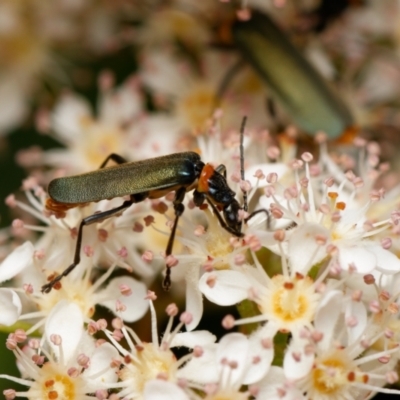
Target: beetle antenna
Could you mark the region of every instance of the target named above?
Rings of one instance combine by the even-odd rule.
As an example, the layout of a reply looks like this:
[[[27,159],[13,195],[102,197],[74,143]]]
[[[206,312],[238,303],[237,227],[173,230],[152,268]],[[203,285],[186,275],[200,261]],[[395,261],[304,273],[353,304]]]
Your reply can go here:
[[[245,180],[244,165],[244,148],[243,144],[244,138],[244,133],[245,127],[247,120],[247,116],[243,116],[240,132],[240,168],[241,180],[243,181]],[[243,195],[243,209],[246,213],[248,209],[247,198],[247,192],[243,190],[242,189]]]

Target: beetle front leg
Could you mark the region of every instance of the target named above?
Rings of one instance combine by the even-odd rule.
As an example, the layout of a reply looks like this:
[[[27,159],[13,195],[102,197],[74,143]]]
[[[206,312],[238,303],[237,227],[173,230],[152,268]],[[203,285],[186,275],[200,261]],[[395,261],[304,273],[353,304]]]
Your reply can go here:
[[[261,209],[254,211],[248,215],[248,217],[244,219],[245,224],[246,223],[252,218],[256,215],[264,212],[267,216],[267,227],[268,231],[270,229],[271,221],[271,216],[270,212],[266,209]]]
[[[172,254],[173,246],[177,227],[179,218],[183,213],[185,209],[184,205],[182,203],[184,199],[186,192],[186,187],[182,187],[176,191],[175,196],[173,203],[175,214],[175,218],[174,222],[169,238],[167,245],[166,252],[165,251],[166,257]],[[163,282],[163,286],[164,290],[168,291],[171,285],[171,267],[166,264],[166,274]]]
[[[216,216],[222,228],[226,230],[228,232],[237,237],[241,237],[244,235],[241,232],[229,226],[226,222],[222,217],[218,209],[207,197],[204,193],[201,193],[196,190],[193,193],[193,200],[196,206],[200,207],[206,200],[209,205],[213,211],[215,216]]]
[[[227,176],[226,166],[222,164],[221,164],[219,165],[215,168],[215,172],[216,171],[222,175],[226,180]]]

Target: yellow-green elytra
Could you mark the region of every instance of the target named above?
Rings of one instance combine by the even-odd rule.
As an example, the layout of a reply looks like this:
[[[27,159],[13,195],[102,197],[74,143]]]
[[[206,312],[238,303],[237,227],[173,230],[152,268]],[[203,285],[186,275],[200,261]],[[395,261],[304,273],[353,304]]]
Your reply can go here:
[[[249,21],[237,21],[233,28],[233,34],[235,42],[247,61],[252,65],[266,85],[273,96],[286,111],[298,127],[310,134],[314,134],[319,131],[323,131],[332,139],[339,138],[343,133],[354,126],[353,119],[348,109],[341,99],[334,93],[319,74],[302,55],[298,50],[268,16],[254,11]]]

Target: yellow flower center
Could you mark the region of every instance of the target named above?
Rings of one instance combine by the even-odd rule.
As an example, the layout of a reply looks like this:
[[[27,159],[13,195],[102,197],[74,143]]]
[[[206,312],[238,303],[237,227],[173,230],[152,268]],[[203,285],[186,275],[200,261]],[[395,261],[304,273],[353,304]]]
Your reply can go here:
[[[64,299],[79,306],[83,314],[89,318],[93,316],[95,310],[94,301],[92,297],[93,293],[90,287],[90,283],[85,279],[80,279],[77,281],[72,281],[68,275],[61,280],[61,286],[58,290],[54,289],[49,293],[41,296],[36,301],[39,308],[47,314],[53,309],[58,302]]]
[[[80,122],[82,129],[82,138],[76,150],[81,153],[87,164],[89,169],[97,169],[108,156],[113,153],[120,154],[123,147],[122,141],[123,137],[123,132],[117,127],[104,125],[95,121],[90,118],[84,117]],[[111,161],[109,166],[114,164]]]
[[[39,378],[35,380],[27,394],[27,398],[31,400],[75,400],[80,398],[79,394],[84,393],[84,384],[80,377],[72,378],[57,365],[47,361],[40,370],[40,374]]]
[[[209,255],[215,259],[213,265],[214,269],[221,270],[230,268],[228,257],[232,255],[233,248],[228,239],[232,236],[222,228],[219,224],[218,219],[211,215],[207,209],[209,224],[207,229],[206,238],[206,247]]]
[[[174,354],[169,349],[165,350],[162,350],[156,347],[151,343],[147,343],[138,349],[136,356],[137,357],[132,359],[131,363],[121,370],[119,375],[122,381],[129,380],[132,384],[132,391],[136,393],[142,393],[145,385],[147,381],[155,379],[161,376],[168,380],[173,380],[175,377],[176,368],[175,364],[176,360]]]
[[[45,42],[40,33],[40,28],[36,26],[37,10],[34,9],[35,5],[29,5],[27,1],[20,4],[11,1],[4,3],[1,11],[6,21],[6,27],[2,27],[0,34],[0,57],[2,68],[6,68],[13,72],[14,69],[28,71],[35,73],[42,69],[46,61],[46,55]]]
[[[210,118],[211,114],[216,107],[216,103],[215,90],[205,83],[195,85],[184,97],[183,97],[178,105],[178,111],[191,129],[192,128],[197,133],[204,129],[206,121]]]
[[[269,283],[265,294],[258,304],[261,313],[267,315],[268,319],[272,319],[280,325],[280,330],[290,330],[294,325],[299,324],[303,325],[312,321],[314,317],[316,307],[318,302],[319,294],[315,293],[312,279],[308,277],[304,277],[300,274],[292,278],[286,277],[282,275],[277,275],[272,278]]]
[[[221,390],[223,391],[218,391],[217,393],[209,395],[204,399],[206,400],[246,400],[249,398],[248,393],[246,393],[230,390]]]
[[[327,394],[331,394],[347,383],[345,366],[340,359],[328,359],[319,364],[317,368],[313,370],[312,374],[314,386],[317,391]]]
[[[388,349],[392,349],[398,346],[398,340],[400,336],[400,322],[395,315],[392,315],[389,320],[387,319],[388,315],[387,313],[378,313],[373,315],[374,324],[379,327],[387,329],[393,332],[393,337],[389,338],[382,336],[376,341],[372,344],[371,348],[379,352],[384,351]]]
[[[368,376],[364,374],[360,374],[358,370],[351,360],[347,356],[345,352],[341,350],[334,350],[331,354],[320,360],[316,360],[315,367],[312,372],[312,389],[322,395],[337,395],[342,391],[348,391],[348,385],[356,381],[363,383],[368,383]]]

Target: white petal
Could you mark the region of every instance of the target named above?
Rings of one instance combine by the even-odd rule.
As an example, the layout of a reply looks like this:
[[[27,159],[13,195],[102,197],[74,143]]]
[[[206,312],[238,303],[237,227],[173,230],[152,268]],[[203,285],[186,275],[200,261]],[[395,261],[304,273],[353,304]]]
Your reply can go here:
[[[126,307],[126,311],[118,312],[118,316],[127,322],[131,322],[139,320],[148,311],[149,303],[145,298],[147,291],[146,285],[131,277],[123,276],[112,279],[105,290],[97,294],[101,298],[105,297],[109,300],[100,301],[100,304],[108,308],[115,313],[116,300],[120,300]],[[120,292],[120,285],[127,285],[132,290],[132,294],[129,296],[123,296]]]
[[[308,345],[308,341],[304,339],[294,337],[286,350],[283,363],[283,367],[286,377],[290,380],[295,380],[300,379],[304,377],[309,374],[313,366],[314,362],[314,354],[305,351]]]
[[[383,248],[378,244],[373,244],[367,247],[377,258],[377,269],[383,273],[388,273],[388,274],[400,272],[400,259],[394,254],[390,251]]]
[[[171,347],[178,347],[182,346],[190,348],[194,348],[196,346],[205,346],[215,342],[216,341],[216,337],[208,331],[203,330],[205,331],[185,332],[179,333],[175,335],[170,346]]]
[[[168,381],[162,380],[151,380],[146,383],[144,390],[143,396],[144,400],[190,400],[188,396],[180,387],[173,383]]]
[[[131,120],[142,110],[141,101],[139,93],[130,80],[133,78],[128,78],[128,80],[119,88],[111,93],[108,93],[100,97],[98,104],[99,114],[101,116],[102,120],[108,123],[117,125]]]
[[[319,344],[319,348],[327,350],[331,344],[333,339],[334,331],[338,318],[342,311],[343,297],[343,293],[339,291],[330,291],[321,300],[315,315],[314,324],[316,330],[323,333],[323,338]]]
[[[226,270],[222,270],[220,271],[215,271],[203,274],[204,275],[200,278],[199,285],[200,290],[207,298],[207,299],[216,304],[226,306],[235,304],[247,298],[248,296],[248,290],[250,289],[251,285],[249,281],[244,274],[238,271]],[[207,283],[210,279],[214,282],[212,285]]]
[[[185,275],[186,281],[186,311],[190,312],[192,316],[192,321],[186,325],[186,330],[190,331],[196,328],[202,317],[203,313],[203,301],[202,294],[199,288],[199,285],[197,273],[198,268],[196,268],[195,271],[189,271],[195,273],[187,274]]]
[[[267,384],[271,384],[276,383],[274,384],[282,385],[285,381],[285,377],[283,369],[280,367],[275,366],[271,366],[270,371],[266,377],[261,381],[260,382],[260,387],[263,385]]]
[[[68,362],[73,357],[76,352],[81,340],[83,332],[83,315],[81,310],[76,303],[70,303],[65,300],[61,300],[51,311],[46,321],[45,330],[46,339],[52,348],[55,355],[60,359],[60,347],[53,344],[50,339],[53,334],[61,336],[62,342],[62,350],[64,358],[64,364],[68,364]]]
[[[350,265],[354,265],[358,273],[364,274],[369,273],[376,267],[377,261],[375,254],[366,247],[360,246],[345,246],[342,245],[338,246],[339,250],[339,257],[338,257],[340,265],[343,270],[348,270]]]
[[[92,355],[90,357],[90,364],[88,368],[84,372],[87,377],[95,376],[94,379],[97,385],[101,386],[101,383],[114,383],[119,379],[114,369],[109,367],[112,359],[118,357],[118,352],[115,347],[108,343],[105,343],[100,346],[96,348]],[[98,387],[93,387],[94,390],[98,389]],[[103,374],[99,374],[102,370]]]
[[[240,333],[231,333],[223,336],[218,345],[216,354],[217,364],[220,371],[219,375],[221,387],[241,385],[246,368],[247,367],[246,362],[248,356],[249,346],[249,342],[246,336]],[[225,360],[229,362],[236,362],[237,366],[234,370],[227,365],[222,365]]]
[[[288,249],[287,242],[282,242],[280,247],[274,237],[274,231],[266,231],[264,227],[264,229],[256,229],[253,231],[257,238],[259,239],[262,246],[265,247],[277,255],[281,255],[281,253],[283,251],[284,254],[288,254],[287,247]],[[289,221],[283,225],[285,226],[279,227],[275,223],[273,230],[277,229],[285,229],[290,223],[289,219],[284,221]],[[281,251],[281,247],[282,247],[282,251]]]
[[[176,256],[179,261],[178,265],[173,268],[172,273],[172,282],[179,282],[183,280],[190,281],[198,283],[198,280],[200,276],[200,267],[205,261],[205,256],[201,255],[200,257],[194,254],[184,254]],[[186,245],[190,246],[190,243],[186,243],[185,238],[178,237],[178,239],[182,245]],[[165,261],[163,267],[165,269]]]
[[[218,382],[218,370],[216,362],[216,358],[215,353],[217,344],[212,346],[208,346],[203,349],[203,354],[198,357],[194,357],[187,363],[183,367],[179,369],[177,373],[178,377],[184,379],[202,384],[210,383],[214,383]]]
[[[367,324],[368,320],[367,311],[364,304],[359,301],[350,301],[350,299],[346,302],[345,315],[346,320],[349,318],[356,318],[357,322],[354,326],[350,326],[346,325],[348,338],[348,345],[351,345],[357,341],[365,331]]]
[[[305,223],[294,230],[289,239],[288,254],[290,262],[291,270],[306,275],[312,266],[321,261],[327,254],[324,246],[319,246],[316,241],[316,235],[320,235],[329,238],[329,234],[328,230],[320,225],[311,223]]]
[[[12,278],[27,267],[32,264],[32,259],[34,251],[34,248],[31,242],[28,241],[18,247],[10,254],[5,258],[0,267],[0,282],[8,280]]]
[[[143,70],[141,74],[144,84],[155,92],[159,92],[165,95],[175,97],[175,96],[180,97],[187,92],[187,83],[188,85],[187,77],[179,71],[179,67],[175,60],[171,56],[168,52],[164,51],[154,52],[155,51],[146,53],[146,58],[142,64]]]
[[[141,119],[135,123],[130,132],[134,138],[140,138],[140,142],[138,144],[140,151],[140,158],[143,159],[169,154],[176,152],[176,142],[180,133],[179,126],[176,122],[175,118],[169,115],[158,112],[158,113]],[[162,136],[158,133],[162,131]]]
[[[348,340],[348,345],[351,345],[357,341],[365,331],[367,324],[368,319],[367,312],[365,305],[361,302],[349,301],[347,306],[345,310],[345,318],[356,318],[357,322],[354,326],[347,326]]]
[[[91,116],[92,114],[89,103],[82,97],[76,95],[68,94],[63,96],[54,109],[52,117],[54,128],[58,135],[62,137],[67,142],[74,142],[82,133],[81,121]]]
[[[272,361],[274,356],[274,349],[272,344],[269,349],[262,345],[262,339],[267,337],[269,337],[265,335],[265,330],[261,329],[253,333],[249,338],[249,349],[246,373],[242,383],[247,384],[251,384],[256,382],[260,380],[266,376],[271,366]],[[274,336],[271,336],[271,343]],[[257,360],[257,362],[253,361]]]
[[[365,220],[365,212],[367,211],[368,207],[369,206],[364,206],[360,207],[360,205],[358,208],[348,209],[346,208],[341,215],[341,218],[339,227],[343,227],[346,231],[348,226],[358,226],[362,225]]]
[[[259,389],[256,398],[258,400],[262,400],[266,399],[271,400],[300,400],[305,398],[301,394],[301,392],[294,387],[289,386],[285,386],[285,378],[283,369],[280,367],[272,366],[267,376],[255,385]]]
[[[14,324],[18,319],[21,313],[22,306],[21,301],[17,293],[10,289],[4,288],[0,288],[0,325],[10,326]]]

